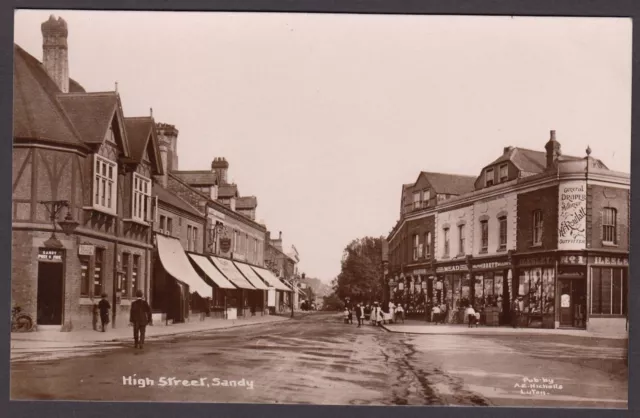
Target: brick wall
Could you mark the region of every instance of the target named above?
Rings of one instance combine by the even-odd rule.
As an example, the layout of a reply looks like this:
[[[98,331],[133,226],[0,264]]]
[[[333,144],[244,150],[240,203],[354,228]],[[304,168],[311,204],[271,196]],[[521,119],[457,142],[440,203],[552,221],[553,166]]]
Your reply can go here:
[[[587,190],[587,244],[591,249],[614,248],[623,251],[629,251],[629,203],[630,195],[629,190],[602,186],[598,185],[588,185]],[[615,246],[607,245],[603,245],[602,238],[603,231],[602,226],[603,217],[602,212],[605,207],[615,208],[617,212],[617,241]]]
[[[535,190],[527,193],[519,194],[517,198],[517,233],[516,240],[517,244],[516,249],[519,252],[526,252],[534,250],[547,250],[557,248],[558,202],[558,195],[559,191],[558,186],[553,186],[547,188]],[[533,247],[533,212],[536,210],[542,210],[543,218],[542,246]]]

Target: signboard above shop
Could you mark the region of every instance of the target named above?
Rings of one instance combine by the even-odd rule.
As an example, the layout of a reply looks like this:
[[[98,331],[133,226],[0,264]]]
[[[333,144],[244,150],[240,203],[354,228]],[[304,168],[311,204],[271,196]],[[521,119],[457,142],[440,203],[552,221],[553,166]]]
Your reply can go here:
[[[616,266],[629,266],[628,257],[612,256],[594,256],[593,259],[593,264],[601,265]]]
[[[440,266],[436,268],[436,273],[458,272],[464,272],[468,271],[468,266],[465,264],[456,264],[458,265]]]
[[[586,264],[586,257],[581,255],[565,255],[560,257],[559,262],[560,264],[567,265],[582,265]]]
[[[484,269],[492,269],[507,268],[511,267],[511,263],[508,261],[491,261],[489,262],[478,262],[473,264],[472,267],[474,270],[479,269],[477,270]]]
[[[517,264],[520,266],[529,266],[548,265],[552,265],[556,263],[554,257],[548,256],[540,256],[538,257],[531,257],[523,258],[519,259]]]
[[[586,248],[586,216],[587,210],[586,206],[587,188],[585,181],[572,181],[559,184],[558,240],[558,250],[578,250]]]
[[[63,260],[64,250],[56,249],[44,248],[40,248],[38,252],[38,261],[45,262],[61,263]]]

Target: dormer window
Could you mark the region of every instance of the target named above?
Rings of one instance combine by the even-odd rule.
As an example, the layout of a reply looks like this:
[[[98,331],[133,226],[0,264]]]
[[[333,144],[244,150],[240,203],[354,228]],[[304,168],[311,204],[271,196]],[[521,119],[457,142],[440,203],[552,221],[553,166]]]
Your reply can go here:
[[[420,208],[421,200],[420,192],[414,192],[413,195],[413,209],[418,209]]]
[[[132,219],[142,222],[147,222],[151,220],[151,180],[137,173],[133,173],[132,204]]]
[[[504,164],[499,167],[499,170],[500,182],[506,182],[508,179],[508,165],[506,164]]]
[[[428,207],[430,202],[431,197],[430,194],[430,189],[428,189],[423,191],[423,207]]]
[[[485,186],[488,187],[493,186],[494,182],[494,172],[493,168],[488,168],[490,169],[486,169],[485,174]]]
[[[93,207],[112,214],[117,214],[117,163],[94,153]]]

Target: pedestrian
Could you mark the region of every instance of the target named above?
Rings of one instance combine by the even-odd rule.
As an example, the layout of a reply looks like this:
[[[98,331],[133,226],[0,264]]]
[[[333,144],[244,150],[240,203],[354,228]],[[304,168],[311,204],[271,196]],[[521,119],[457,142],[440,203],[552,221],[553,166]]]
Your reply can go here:
[[[396,317],[395,320],[399,321],[401,320],[403,324],[404,322],[404,310],[402,304],[398,304],[398,305],[395,309],[395,313]]]
[[[346,305],[343,313],[344,317],[344,323],[347,324],[349,323],[349,317],[350,313],[348,308]]]
[[[142,290],[137,290],[136,295],[137,299],[131,303],[130,312],[130,323],[133,327],[135,348],[143,349],[145,334],[147,325],[153,325],[151,309],[149,305],[143,298],[143,294]]]
[[[98,308],[100,316],[101,324],[101,331],[106,333],[106,327],[109,323],[109,314],[111,307],[107,299],[107,294],[102,292],[101,299],[98,304]]]
[[[447,315],[448,309],[448,308],[447,304],[443,302],[440,307],[440,321],[443,325],[445,323]]]
[[[353,324],[353,310],[349,308],[348,311],[348,320],[349,324]]]
[[[361,303],[358,303],[356,307],[356,315],[358,323],[358,327],[361,327],[364,317],[364,309]]]
[[[396,305],[392,302],[394,301],[390,301],[389,304],[389,308],[390,318],[391,322],[395,323],[396,321]]]
[[[519,300],[518,298],[514,298],[512,304],[512,326],[513,328],[517,328],[520,320],[520,305]]]
[[[465,310],[465,315],[468,321],[468,326],[470,329],[475,322],[476,320],[476,313],[474,309],[471,305],[468,305],[466,309]]]
[[[433,306],[432,311],[432,323],[433,321],[436,325],[438,324],[440,320],[440,316],[441,312],[440,308],[438,304],[437,304]]]
[[[371,316],[371,306],[368,304],[367,304],[364,309],[364,319],[365,321],[369,321]]]
[[[377,324],[378,312],[379,307],[377,302],[374,302],[370,318],[371,325],[375,325]]]
[[[384,320],[384,316],[382,308],[379,304],[377,310],[377,325],[380,327]]]

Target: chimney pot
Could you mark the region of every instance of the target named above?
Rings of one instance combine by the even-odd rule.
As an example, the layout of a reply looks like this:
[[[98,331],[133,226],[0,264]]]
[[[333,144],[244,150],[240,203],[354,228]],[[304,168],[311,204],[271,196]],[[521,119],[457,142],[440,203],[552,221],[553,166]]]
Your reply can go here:
[[[556,132],[555,130],[551,130],[550,133],[550,140],[556,140]]]

